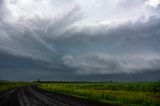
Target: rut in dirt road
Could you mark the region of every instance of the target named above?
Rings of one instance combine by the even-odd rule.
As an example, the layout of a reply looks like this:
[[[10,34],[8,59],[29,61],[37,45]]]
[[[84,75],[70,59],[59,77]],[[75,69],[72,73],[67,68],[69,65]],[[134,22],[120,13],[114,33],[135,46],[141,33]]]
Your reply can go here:
[[[24,86],[26,87],[21,87],[8,91],[6,91],[0,94],[0,106],[113,106],[113,105],[101,103],[89,100],[82,99],[75,97],[68,96],[61,94],[57,93],[53,93],[42,90],[35,87],[29,86]]]

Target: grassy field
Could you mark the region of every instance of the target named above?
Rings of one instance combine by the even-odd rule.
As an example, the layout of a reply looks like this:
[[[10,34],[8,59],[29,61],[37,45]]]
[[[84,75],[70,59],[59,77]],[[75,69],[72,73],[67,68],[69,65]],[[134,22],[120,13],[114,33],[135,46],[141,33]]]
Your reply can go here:
[[[74,82],[70,83],[60,83],[56,82],[54,83],[41,83],[37,86],[39,87],[46,90],[53,92],[58,92],[63,93],[67,95],[76,96],[78,97],[90,99],[98,101],[103,102],[125,106],[160,106],[160,82],[108,82],[90,83],[78,83]]]
[[[4,81],[0,81],[0,92],[8,89],[12,89],[19,86],[29,85],[31,83],[23,82],[16,82]]]

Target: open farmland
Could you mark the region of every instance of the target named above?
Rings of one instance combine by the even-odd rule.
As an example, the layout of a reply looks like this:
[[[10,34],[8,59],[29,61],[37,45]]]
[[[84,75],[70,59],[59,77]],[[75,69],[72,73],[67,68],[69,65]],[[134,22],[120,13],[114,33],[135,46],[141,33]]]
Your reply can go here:
[[[99,82],[91,83],[83,82],[85,83],[78,82],[80,83],[74,82],[66,82],[60,83],[57,82],[53,83],[40,83],[38,86],[39,88],[47,90],[47,91],[56,92],[62,93],[66,95],[75,96],[77,97],[89,99],[97,101],[104,102],[116,105],[135,106],[159,106],[160,104],[160,82]]]
[[[40,89],[34,85],[38,83],[34,83],[16,82],[2,82],[0,85],[0,90],[1,88],[0,95],[0,106],[115,106],[115,105],[104,103],[99,102],[91,100],[82,99],[77,97],[69,96],[63,95],[65,94],[61,94],[54,92],[50,92]]]
[[[4,92],[3,91],[12,89],[16,88],[20,86],[24,86],[29,85],[32,83],[24,82],[16,82],[4,81],[0,81],[0,92]]]

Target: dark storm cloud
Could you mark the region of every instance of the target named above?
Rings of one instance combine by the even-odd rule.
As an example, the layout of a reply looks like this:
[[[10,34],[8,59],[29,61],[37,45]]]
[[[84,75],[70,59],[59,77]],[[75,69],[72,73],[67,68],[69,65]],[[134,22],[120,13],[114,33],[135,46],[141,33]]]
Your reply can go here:
[[[94,33],[92,33],[92,28],[85,30],[87,29],[82,30],[71,35],[68,38],[63,38],[63,41],[65,45],[64,47],[71,48],[68,52],[69,55],[63,57],[64,63],[69,66],[72,67],[77,68],[77,71],[82,74],[94,74],[117,73],[134,73],[146,71],[154,69],[160,69],[159,65],[160,63],[158,62],[160,58],[159,55],[160,50],[159,46],[156,46],[159,44],[160,36],[159,37],[160,31],[160,18],[155,16],[151,16],[149,20],[144,22],[138,21],[134,23],[130,22],[126,23],[115,28],[105,29],[107,27],[103,26],[104,27],[100,26],[102,28],[94,28]],[[66,39],[69,44],[64,42]],[[57,41],[61,44],[62,44],[62,41]],[[79,50],[75,49],[79,47]],[[80,56],[75,55],[73,54],[77,54]]]
[[[156,14],[159,10],[159,7],[150,8],[155,14],[146,13],[149,14],[146,19],[141,17],[141,16],[133,20],[128,19],[124,21],[119,20],[112,23],[112,19],[109,24],[105,24],[106,19],[100,22],[89,23],[92,19],[87,23],[85,19],[91,19],[84,14],[83,13],[83,7],[81,4],[75,5],[70,9],[66,11],[60,15],[56,15],[56,17],[43,17],[39,15],[41,11],[36,10],[38,15],[18,18],[14,20],[14,16],[12,20],[12,14],[15,14],[17,16],[22,15],[14,11],[10,12],[8,8],[13,8],[12,5],[7,7],[3,1],[0,4],[0,8],[4,8],[0,10],[1,15],[0,22],[0,72],[2,73],[0,77],[4,79],[7,78],[11,77],[11,72],[12,68],[17,74],[17,76],[23,76],[27,75],[25,79],[31,78],[32,80],[34,76],[43,78],[43,79],[47,79],[46,76],[50,79],[52,79],[52,75],[56,79],[71,79],[75,76],[79,76],[80,80],[83,75],[89,75],[118,74],[129,74],[148,73],[152,72],[153,73],[159,72],[160,68],[160,49],[159,45],[160,35],[160,16]],[[121,1],[117,3],[121,8],[125,5],[126,8],[131,8],[127,6],[132,4],[132,8],[138,7],[143,7],[145,1],[138,2],[137,0],[132,3],[125,1]],[[56,2],[57,5],[62,5],[62,3]],[[16,74],[14,74],[13,77],[15,79]],[[27,74],[23,75],[23,72]],[[64,3],[67,8],[66,3]],[[6,75],[9,73],[8,77]],[[120,17],[121,20],[121,16],[116,16]],[[31,73],[33,76],[30,76]],[[17,3],[13,4],[16,5]]]
[[[26,23],[22,22],[23,23],[19,22],[15,25],[5,22],[2,23],[0,27],[1,36],[0,43],[0,50],[1,52],[5,52],[12,56],[19,57],[24,59],[22,60],[29,59],[34,61],[32,61],[27,63],[23,61],[22,62],[18,62],[18,58],[17,57],[17,62],[16,59],[11,58],[11,62],[4,62],[2,65],[2,61],[3,61],[9,57],[5,56],[7,58],[1,58],[1,65],[3,66],[10,67],[14,65],[16,66],[17,65],[25,68],[25,65],[21,65],[26,64],[28,68],[31,64],[29,63],[33,63],[37,61],[43,61],[39,63],[39,66],[43,66],[47,68],[46,69],[51,67],[53,70],[62,66],[61,63],[60,56],[63,55],[56,47],[54,43],[54,39],[58,37],[60,33],[65,31],[65,28],[76,21],[78,19],[79,19],[77,15],[78,10],[77,6],[60,18],[53,21],[49,19],[50,20],[44,20],[38,17],[35,18],[37,19],[30,20]],[[11,64],[5,65],[3,65],[8,63],[13,63]],[[27,24],[26,26],[23,24]],[[12,62],[16,61],[16,63]],[[2,54],[1,57],[3,57]],[[18,64],[21,63],[23,63],[22,64]],[[51,40],[50,42],[48,41]],[[34,67],[29,67],[32,68]]]

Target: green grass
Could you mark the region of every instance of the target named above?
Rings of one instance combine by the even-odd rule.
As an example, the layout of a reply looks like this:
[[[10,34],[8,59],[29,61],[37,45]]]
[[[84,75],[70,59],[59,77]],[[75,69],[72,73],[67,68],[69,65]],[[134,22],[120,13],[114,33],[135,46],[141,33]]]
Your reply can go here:
[[[4,81],[0,81],[0,92],[8,89],[12,89],[19,86],[22,86],[30,84],[31,83],[23,82],[14,82]]]
[[[67,95],[75,96],[83,98],[86,98],[98,101],[105,102],[113,104],[118,104],[128,106],[160,106],[160,82],[106,82],[102,83],[42,83],[37,86],[41,88],[52,92],[58,92],[63,93]]]

